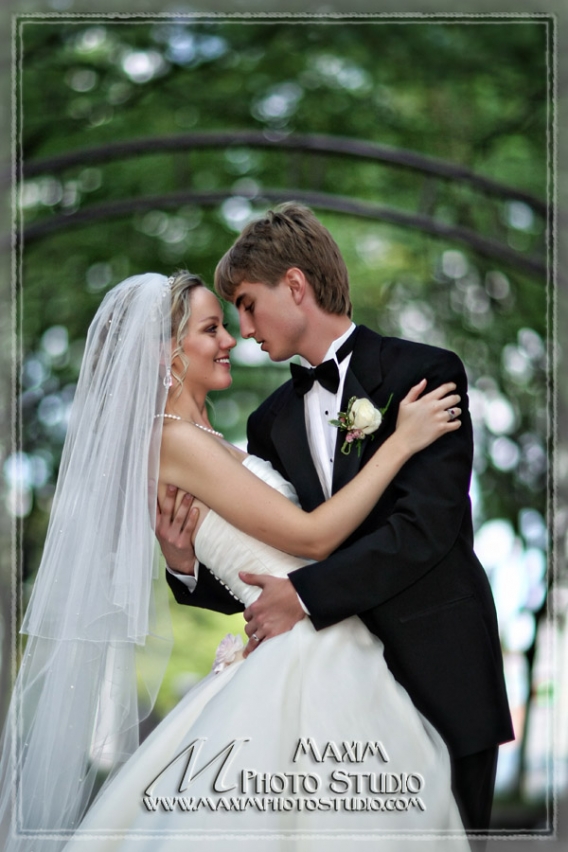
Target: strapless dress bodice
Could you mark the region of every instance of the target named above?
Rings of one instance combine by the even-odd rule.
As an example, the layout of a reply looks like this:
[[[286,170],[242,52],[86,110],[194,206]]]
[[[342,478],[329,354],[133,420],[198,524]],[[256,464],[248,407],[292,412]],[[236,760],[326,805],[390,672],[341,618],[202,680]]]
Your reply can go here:
[[[245,584],[238,576],[239,571],[243,571],[280,577],[286,577],[288,573],[307,564],[308,560],[289,555],[257,540],[233,527],[213,511],[209,510],[196,535],[195,552],[199,561],[215,574],[221,583],[227,587],[233,596],[247,606],[257,598],[262,590],[258,587]],[[270,463],[254,455],[249,455],[242,462],[245,467],[259,478],[293,502],[300,505],[294,487],[276,471]]]

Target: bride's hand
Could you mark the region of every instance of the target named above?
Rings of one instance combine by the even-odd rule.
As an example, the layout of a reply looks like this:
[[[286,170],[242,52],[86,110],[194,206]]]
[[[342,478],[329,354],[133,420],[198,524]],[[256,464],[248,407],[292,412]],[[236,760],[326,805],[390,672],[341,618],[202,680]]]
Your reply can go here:
[[[400,403],[396,426],[395,435],[399,440],[403,440],[406,447],[412,454],[428,446],[443,435],[459,429],[461,425],[459,418],[462,410],[458,407],[461,397],[455,393],[456,385],[452,382],[446,383],[425,395],[420,396],[426,386],[426,380],[424,379],[413,387]]]

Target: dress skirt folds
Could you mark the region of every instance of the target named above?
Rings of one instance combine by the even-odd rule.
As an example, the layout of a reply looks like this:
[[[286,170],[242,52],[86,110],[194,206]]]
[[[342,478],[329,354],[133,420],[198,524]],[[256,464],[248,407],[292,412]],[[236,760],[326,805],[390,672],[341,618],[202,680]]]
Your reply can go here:
[[[298,852],[323,852],[330,849],[394,852],[427,848],[466,852],[469,848],[451,790],[449,756],[441,736],[416,709],[405,691],[393,678],[384,660],[382,643],[355,616],[318,632],[306,617],[289,632],[263,642],[246,660],[238,659],[216,673],[211,673],[187,694],[141,746],[91,808],[65,852],[155,852],[159,850],[294,850]],[[247,605],[260,591],[239,581],[238,570],[284,576],[302,562],[249,538],[209,511],[199,531],[196,544],[197,556]],[[292,490],[267,463],[249,456],[244,463],[256,474],[294,500]]]

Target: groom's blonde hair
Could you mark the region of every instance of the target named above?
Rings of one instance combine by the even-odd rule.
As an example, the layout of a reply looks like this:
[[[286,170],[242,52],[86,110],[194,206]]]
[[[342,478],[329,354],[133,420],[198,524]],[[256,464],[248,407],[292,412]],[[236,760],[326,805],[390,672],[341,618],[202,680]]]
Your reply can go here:
[[[296,203],[286,203],[266,213],[263,217],[250,223],[244,229],[233,245],[220,260],[216,268],[214,285],[218,295],[233,302],[236,289],[245,280],[251,283],[262,283],[270,287],[276,287],[289,268],[296,267],[301,269],[312,288],[318,305],[325,311],[332,314],[351,315],[352,309],[349,292],[349,280],[347,268],[340,251],[334,239],[309,208]]]

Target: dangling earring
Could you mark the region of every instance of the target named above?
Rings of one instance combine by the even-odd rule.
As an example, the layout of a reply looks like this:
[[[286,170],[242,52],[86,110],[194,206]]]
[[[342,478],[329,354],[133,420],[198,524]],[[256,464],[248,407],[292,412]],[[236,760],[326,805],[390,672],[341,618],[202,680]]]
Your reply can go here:
[[[165,375],[163,379],[163,384],[165,388],[169,388],[171,387],[173,383],[171,371],[169,367],[168,367]]]

